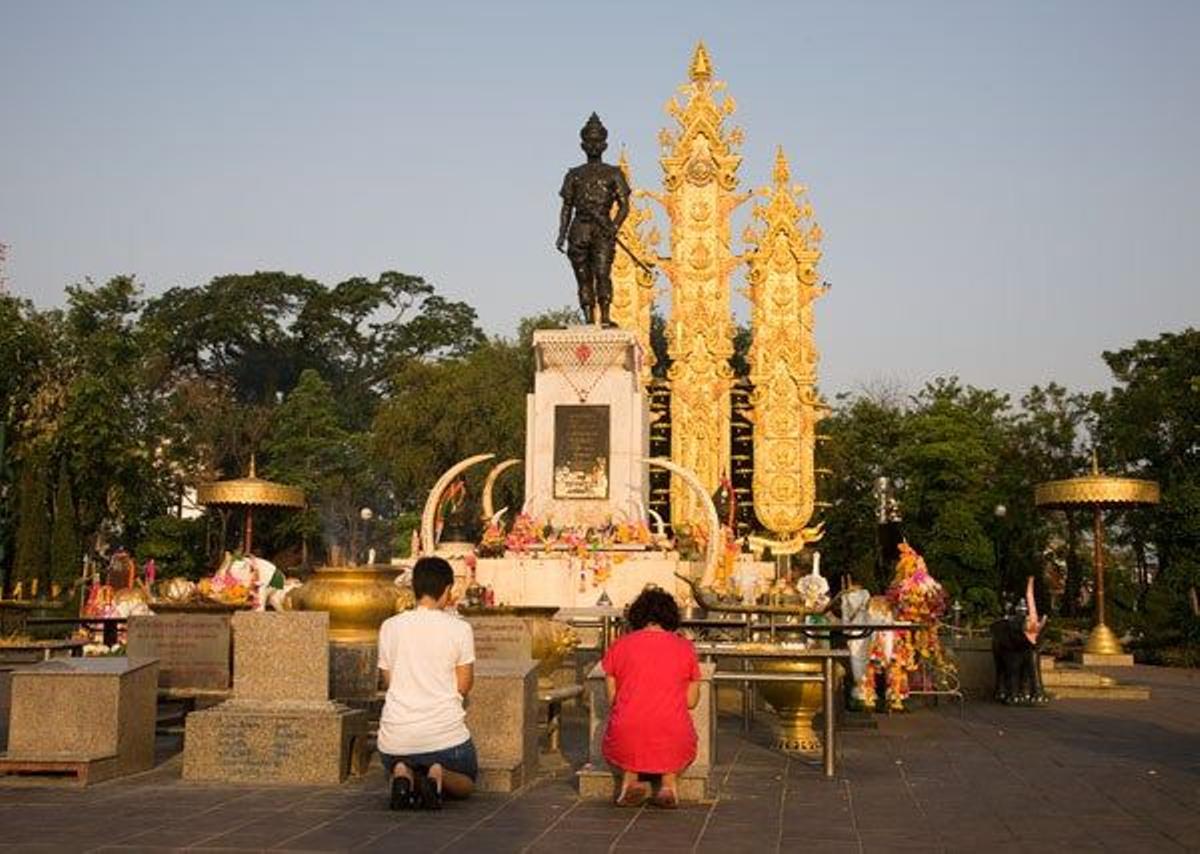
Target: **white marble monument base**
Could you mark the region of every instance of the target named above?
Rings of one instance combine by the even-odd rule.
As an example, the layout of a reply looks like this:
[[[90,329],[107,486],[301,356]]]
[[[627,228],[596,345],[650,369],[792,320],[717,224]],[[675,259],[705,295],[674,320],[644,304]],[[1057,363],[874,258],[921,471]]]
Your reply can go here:
[[[591,560],[562,555],[544,554],[478,560],[474,578],[494,591],[496,605],[575,608],[593,606],[605,592],[613,606],[619,609],[632,602],[649,583],[673,593],[682,603],[690,599],[690,588],[675,576],[701,572],[701,565],[682,560],[675,553],[653,552],[605,552],[613,562],[608,578],[600,582],[588,567]]]
[[[527,396],[525,476],[525,511],[538,520],[549,520],[557,527],[599,527],[615,521],[643,518],[648,497],[648,477],[643,459],[649,454],[649,426],[647,402],[640,386],[639,372],[642,358],[635,334],[628,330],[581,326],[560,330],[537,330],[533,337],[537,366],[533,393]],[[587,430],[570,414],[582,408],[593,410],[595,420],[587,419]]]

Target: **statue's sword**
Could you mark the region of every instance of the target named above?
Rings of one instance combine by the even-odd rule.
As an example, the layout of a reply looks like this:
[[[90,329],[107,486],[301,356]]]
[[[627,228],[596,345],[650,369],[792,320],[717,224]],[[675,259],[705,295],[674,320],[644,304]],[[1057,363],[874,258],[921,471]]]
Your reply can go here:
[[[634,263],[647,273],[653,275],[654,269],[652,264],[648,264],[641,259],[631,250],[630,250],[617,234],[613,234],[616,243],[628,256]]]
[[[655,271],[653,264],[649,264],[637,256],[621,239],[618,234],[613,234],[616,245],[620,247],[637,266],[647,273],[653,275]],[[563,254],[567,254],[566,250],[559,248],[559,251]]]

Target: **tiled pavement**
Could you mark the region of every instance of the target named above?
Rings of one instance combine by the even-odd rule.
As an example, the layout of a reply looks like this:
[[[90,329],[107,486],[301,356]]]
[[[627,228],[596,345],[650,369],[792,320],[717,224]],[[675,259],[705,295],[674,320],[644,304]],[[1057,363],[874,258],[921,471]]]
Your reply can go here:
[[[1200,672],[1139,667],[1120,676],[1152,685],[1155,697],[1149,702],[1060,701],[1045,709],[1015,709],[969,702],[962,720],[952,705],[878,719],[879,728],[847,730],[843,735],[843,761],[836,781],[823,780],[816,765],[768,750],[763,732],[742,737],[736,719],[723,720],[714,799],[670,813],[648,808],[634,812],[577,800],[569,774],[545,777],[512,796],[484,795],[435,813],[389,813],[378,775],[331,788],[219,787],[182,783],[177,755],[151,773],[82,790],[0,784],[0,848],[25,851],[302,850],[505,852],[561,851],[576,854],[598,851],[1060,851],[1105,850],[1148,852],[1200,849]]]

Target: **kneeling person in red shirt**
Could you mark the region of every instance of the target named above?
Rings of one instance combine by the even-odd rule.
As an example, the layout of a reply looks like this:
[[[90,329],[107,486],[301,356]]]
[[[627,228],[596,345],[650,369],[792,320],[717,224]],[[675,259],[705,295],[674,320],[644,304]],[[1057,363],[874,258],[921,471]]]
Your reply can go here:
[[[681,621],[675,598],[659,588],[646,588],[629,607],[628,620],[633,631],[621,637],[606,653],[602,662],[611,709],[602,745],[603,754],[608,763],[624,771],[618,803],[623,806],[639,806],[650,797],[649,787],[639,781],[639,775],[661,775],[661,785],[652,803],[669,809],[677,806],[677,776],[696,758],[697,736],[689,711],[698,703],[700,671],[696,653],[690,641],[676,633]]]

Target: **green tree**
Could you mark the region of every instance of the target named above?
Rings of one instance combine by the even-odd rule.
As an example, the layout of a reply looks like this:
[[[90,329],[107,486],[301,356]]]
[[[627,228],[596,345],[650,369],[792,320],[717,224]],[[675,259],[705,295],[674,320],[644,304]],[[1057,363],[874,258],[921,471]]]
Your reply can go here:
[[[863,585],[876,589],[883,580],[876,577],[877,549],[877,511],[873,488],[878,477],[899,477],[896,462],[906,413],[901,402],[886,395],[846,394],[835,399],[833,413],[819,425],[820,432],[828,438],[818,446],[818,462],[829,473],[818,480],[818,498],[828,504],[817,516],[825,522],[826,532],[820,544],[826,565],[850,573]]]
[[[162,366],[152,343],[138,324],[142,302],[134,279],[122,276],[98,286],[88,283],[67,288],[68,304],[61,323],[62,407],[50,439],[57,457],[64,459],[75,476],[73,484],[81,531],[89,538],[103,528],[115,530],[129,546],[137,541],[147,520],[164,513],[173,501],[170,473],[163,464],[162,440],[166,433]]]
[[[304,490],[309,504],[302,512],[287,516],[280,528],[283,533],[300,537],[303,551],[302,562],[307,566],[310,543],[323,532],[320,508],[331,500],[334,484],[345,472],[348,460],[350,435],[340,426],[330,387],[314,369],[302,373],[296,386],[278,409],[266,445],[266,470],[271,477]]]
[[[1008,498],[1001,474],[1003,454],[1008,450],[1005,433],[1011,423],[1007,396],[994,391],[962,386],[956,378],[940,378],[928,384],[914,399],[915,407],[904,422],[896,462],[905,484],[901,494],[907,536],[924,554],[933,572],[945,581],[952,591],[965,591],[973,587],[999,589],[999,563],[994,508]]]
[[[11,584],[24,583],[27,596],[32,581],[37,580],[40,590],[48,592],[46,586],[49,580],[50,550],[50,513],[48,460],[43,454],[20,460],[14,562],[11,579]]]
[[[53,504],[53,522],[50,547],[50,580],[59,584],[65,589],[80,577],[82,553],[71,484],[71,475],[64,463],[59,470]]]
[[[400,370],[392,380],[392,396],[382,405],[373,425],[375,455],[387,466],[399,505],[404,509],[419,509],[437,478],[452,464],[479,452],[495,452],[499,458],[523,456],[525,397],[530,379],[528,354],[522,346],[494,339],[467,356],[433,363],[411,362]],[[518,487],[507,477],[497,489],[498,500],[519,508]]]
[[[1043,555],[1065,567],[1064,589],[1059,609],[1064,616],[1075,616],[1078,611],[1087,562],[1082,534],[1080,514],[1040,511],[1029,506],[1036,483],[1073,477],[1085,472],[1089,460],[1090,425],[1094,420],[1095,402],[1090,396],[1071,393],[1059,384],[1051,383],[1044,387],[1035,386],[1022,398],[1021,411],[1016,426],[1016,464],[1008,470],[1020,478],[1008,490],[1009,501],[1023,515],[1030,514],[1029,523],[1024,529],[1032,535],[1019,544],[1016,553],[1032,560]],[[1032,574],[1040,574],[1035,566]]]
[[[1189,328],[1177,333],[1165,333],[1154,339],[1140,340],[1122,350],[1102,354],[1116,382],[1100,410],[1098,430],[1102,460],[1106,469],[1156,480],[1161,486],[1161,503],[1152,510],[1126,514],[1126,523],[1135,541],[1152,544],[1157,556],[1157,571],[1146,596],[1146,607],[1165,628],[1200,643],[1200,614],[1197,605],[1197,590],[1200,586],[1200,330]]]

